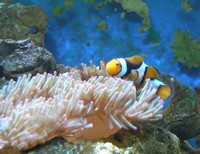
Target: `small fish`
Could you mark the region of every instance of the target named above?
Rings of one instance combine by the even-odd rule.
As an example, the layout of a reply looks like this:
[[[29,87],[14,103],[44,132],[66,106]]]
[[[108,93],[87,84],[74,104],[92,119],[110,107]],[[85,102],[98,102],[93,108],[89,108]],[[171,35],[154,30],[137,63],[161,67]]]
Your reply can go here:
[[[170,86],[167,85],[160,81],[159,82],[160,74],[159,72],[155,67],[147,65],[144,61],[144,59],[140,56],[136,55],[128,58],[119,58],[113,59],[106,64],[106,69],[111,76],[115,76],[119,77],[123,79],[127,78],[132,79],[135,83],[137,89],[141,89],[144,85],[146,79],[151,79],[153,84],[158,88],[157,94],[163,99],[164,99],[168,98],[171,94],[171,90]]]
[[[27,36],[29,34],[35,34],[39,32],[39,28],[35,26],[31,26],[29,30],[25,35]]]

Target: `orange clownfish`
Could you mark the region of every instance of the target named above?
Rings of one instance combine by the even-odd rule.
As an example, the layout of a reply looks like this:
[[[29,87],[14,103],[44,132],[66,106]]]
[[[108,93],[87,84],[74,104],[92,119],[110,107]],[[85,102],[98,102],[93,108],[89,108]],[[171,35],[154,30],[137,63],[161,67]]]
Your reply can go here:
[[[146,79],[150,78],[151,80],[152,78],[152,83],[158,88],[157,95],[161,97],[160,98],[164,99],[168,98],[171,94],[171,87],[158,80],[160,76],[159,72],[156,68],[152,66],[148,66],[144,61],[144,59],[140,56],[131,56],[133,57],[125,58],[121,58],[113,59],[106,64],[106,69],[108,73],[112,76],[115,76],[123,78],[132,78],[134,81],[137,89],[140,89],[144,84]]]

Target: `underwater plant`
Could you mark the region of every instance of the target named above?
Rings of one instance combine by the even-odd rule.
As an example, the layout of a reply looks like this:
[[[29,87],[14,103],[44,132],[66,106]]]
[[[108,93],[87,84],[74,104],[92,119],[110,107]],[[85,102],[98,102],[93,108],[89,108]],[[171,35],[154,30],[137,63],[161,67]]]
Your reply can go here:
[[[55,15],[58,16],[62,15],[62,13],[75,5],[75,2],[72,0],[64,0],[64,6],[63,7],[55,4],[52,5],[52,10]]]
[[[159,45],[159,43],[161,39],[160,33],[153,27],[151,27],[148,31],[146,35],[146,37],[144,41],[144,42],[148,44],[148,43],[152,43],[153,46],[158,45]]]
[[[124,18],[125,14],[130,12],[134,12],[139,16],[143,18],[142,22],[142,26],[137,30],[142,33],[143,33],[147,31],[151,26],[151,23],[149,17],[149,13],[147,4],[144,1],[140,0],[102,0],[98,1],[92,0],[83,0],[84,3],[90,3],[96,8],[94,9],[99,9],[104,6],[105,6],[109,3],[113,2],[121,4],[122,7],[124,11],[121,14],[121,18]],[[55,4],[52,5],[52,9],[54,14],[58,16],[61,15],[62,15],[63,12],[72,7],[76,4],[75,3],[73,0],[64,0],[64,6],[59,6]]]
[[[18,78],[17,82],[11,80],[0,92],[0,111],[1,115],[0,122],[0,150],[4,152],[15,152],[28,149],[40,143],[43,143],[55,137],[62,137],[71,142],[75,141],[78,139],[95,139],[108,137],[123,128],[136,130],[138,128],[132,123],[137,123],[137,121],[154,121],[162,118],[162,114],[163,100],[156,96],[157,89],[151,84],[150,80],[147,80],[146,85],[139,91],[137,92],[133,82],[111,77],[106,73],[105,66],[101,65],[101,71],[91,64],[89,68],[84,64],[82,70],[73,70],[68,73],[58,75],[60,76],[49,74],[39,74],[33,77],[24,75],[24,76]]]
[[[186,11],[191,12],[193,9],[190,3],[190,0],[182,0],[181,7],[186,10]]]
[[[175,61],[177,61],[181,63],[189,68],[195,67],[199,67],[200,65],[200,43],[198,39],[196,38],[190,38],[190,31],[188,31],[182,32],[182,31],[178,29],[175,33],[174,36],[174,40],[172,45],[171,46],[172,50],[173,48],[173,53],[175,57]]]
[[[97,26],[95,27],[99,30],[107,30],[108,28],[108,24],[107,24],[102,20],[99,18],[97,18],[98,22]]]
[[[128,12],[134,12],[139,15],[139,16],[143,18],[142,22],[142,26],[137,30],[142,33],[143,33],[147,31],[151,26],[150,20],[149,17],[149,13],[147,4],[144,1],[140,0],[115,0],[115,2],[120,3],[125,11]]]

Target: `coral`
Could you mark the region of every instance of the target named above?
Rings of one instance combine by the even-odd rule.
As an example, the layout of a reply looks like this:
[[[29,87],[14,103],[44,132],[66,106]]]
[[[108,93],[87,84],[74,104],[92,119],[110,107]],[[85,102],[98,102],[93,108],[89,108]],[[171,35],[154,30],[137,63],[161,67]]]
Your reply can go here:
[[[90,68],[84,64],[82,70],[73,70],[68,73],[58,75],[46,74],[48,73],[41,74],[31,77],[31,75],[19,77],[16,82],[11,80],[8,85],[3,87],[0,93],[0,150],[3,152],[15,152],[28,149],[40,143],[43,143],[55,137],[60,136],[71,142],[81,138],[86,139],[94,139],[107,137],[115,133],[122,128],[126,129],[130,128],[134,130],[138,128],[130,122],[158,120],[162,118],[162,114],[161,110],[163,106],[163,101],[156,96],[157,89],[155,89],[148,79],[145,85],[140,91],[136,91],[135,87],[131,81],[127,81],[117,78],[110,77],[105,70],[105,66],[101,65],[100,70],[91,64]]]
[[[181,62],[181,63],[189,68],[195,67],[199,67],[200,65],[200,43],[198,39],[196,38],[190,38],[190,31],[188,31],[182,32],[181,30],[177,30],[174,35],[174,39],[173,43],[171,47],[173,50],[174,55],[175,57],[175,61]]]

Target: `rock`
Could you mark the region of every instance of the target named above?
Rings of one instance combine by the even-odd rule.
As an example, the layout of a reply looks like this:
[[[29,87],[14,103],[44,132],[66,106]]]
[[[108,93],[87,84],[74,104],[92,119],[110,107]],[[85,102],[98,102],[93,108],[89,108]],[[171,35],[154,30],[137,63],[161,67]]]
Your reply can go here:
[[[61,73],[69,72],[72,67],[63,65],[64,64],[56,64],[56,71],[58,74]]]
[[[179,139],[173,134],[168,131],[168,130],[152,126],[153,125],[145,125],[142,132],[135,131],[135,132],[124,130],[121,131],[115,135],[103,140],[99,140],[79,141],[77,142],[72,144],[67,142],[63,139],[57,138],[46,143],[48,144],[38,146],[28,151],[25,151],[29,154],[42,153],[46,154],[49,153],[59,153],[57,154],[74,153],[84,154],[86,153],[90,154],[99,153],[105,154],[118,153],[124,153],[131,154],[129,153],[146,154],[153,153],[166,154],[170,153],[171,154],[177,154],[181,153]],[[117,136],[122,136],[120,137],[115,137]],[[121,138],[120,140],[118,139]]]
[[[174,94],[172,98],[171,99],[170,103],[164,112],[164,117],[162,121],[158,122],[160,126],[169,130],[173,133],[177,135],[181,140],[186,140],[197,136],[200,135],[200,115],[199,110],[200,112],[200,97],[194,91],[194,90],[187,86],[179,82],[173,77],[168,75],[164,75],[163,77],[163,81],[173,87]]]
[[[3,72],[2,76],[4,76],[8,79],[12,78],[16,78],[22,74],[27,74],[31,73],[31,74],[35,75],[36,73],[51,72],[55,71],[56,67],[56,62],[53,56],[49,51],[42,47],[35,45],[31,39],[29,39],[21,40],[17,41],[9,39],[0,39],[0,67],[2,67],[3,71],[1,72]]]
[[[0,3],[0,29],[1,27],[0,39],[10,39],[19,40],[29,38],[31,38],[37,45],[42,46],[44,45],[44,34],[46,31],[48,17],[44,12],[41,7],[35,6],[24,6],[18,3],[14,5],[10,5],[10,1],[8,4],[8,2],[6,3]]]
[[[0,89],[2,89],[2,87],[8,83],[5,79],[6,78],[1,78],[0,81]]]
[[[13,3],[13,0],[0,0],[0,3],[4,3],[9,4],[9,5]]]

